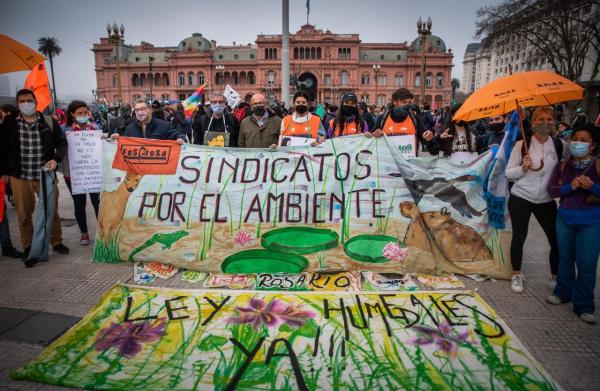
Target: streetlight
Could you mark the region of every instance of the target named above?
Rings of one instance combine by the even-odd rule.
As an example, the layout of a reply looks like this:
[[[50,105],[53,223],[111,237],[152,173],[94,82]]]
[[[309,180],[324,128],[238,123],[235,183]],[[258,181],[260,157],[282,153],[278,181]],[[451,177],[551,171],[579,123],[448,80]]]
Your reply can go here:
[[[421,57],[421,68],[420,87],[421,103],[425,103],[425,50],[426,42],[428,37],[431,33],[432,22],[429,16],[426,23],[423,22],[420,16],[417,23],[417,31],[419,35],[420,39]]]
[[[120,68],[120,49],[119,51],[121,41],[124,37],[124,27],[121,23],[120,29],[114,21],[112,26],[108,23],[106,29],[108,34],[109,42],[114,45],[116,55],[117,79],[118,94],[117,95],[119,105],[122,101],[122,96]]]
[[[375,103],[378,107],[379,106],[378,97],[378,89],[379,79],[379,75],[381,71],[381,67],[379,64],[375,64],[374,66],[373,64],[373,70],[375,74]]]

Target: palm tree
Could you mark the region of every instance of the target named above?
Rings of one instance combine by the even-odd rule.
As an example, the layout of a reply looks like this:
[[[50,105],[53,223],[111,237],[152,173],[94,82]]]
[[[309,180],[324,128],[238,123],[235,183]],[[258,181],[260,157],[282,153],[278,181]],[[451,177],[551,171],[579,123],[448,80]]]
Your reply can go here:
[[[456,78],[452,78],[451,81],[452,95],[452,99],[454,102],[455,98],[455,95],[456,91],[460,86],[460,81]]]
[[[54,73],[53,66],[53,58],[61,53],[63,49],[59,46],[57,38],[52,37],[43,37],[37,40],[39,45],[38,50],[48,58],[50,63],[51,70],[52,84],[53,90],[54,106],[56,106],[57,99],[56,96],[56,90]]]

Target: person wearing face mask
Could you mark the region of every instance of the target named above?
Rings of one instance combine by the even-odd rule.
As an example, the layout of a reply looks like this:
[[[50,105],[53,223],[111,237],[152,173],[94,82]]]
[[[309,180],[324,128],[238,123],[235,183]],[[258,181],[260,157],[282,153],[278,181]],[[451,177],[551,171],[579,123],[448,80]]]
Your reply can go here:
[[[240,126],[238,145],[241,148],[271,148],[276,147],[279,140],[279,136],[281,128],[281,118],[274,115],[267,110],[267,98],[263,95],[258,93],[251,96],[250,105],[253,114],[243,119]]]
[[[19,110],[14,116],[6,116],[1,126],[0,137],[0,144],[4,150],[0,157],[2,164],[9,176],[18,217],[21,243],[24,249],[22,259],[26,260],[29,255],[33,234],[33,222],[32,217],[35,207],[36,196],[39,190],[42,166],[53,172],[63,160],[67,152],[67,143],[59,124],[49,116],[45,116],[36,110],[37,101],[32,90],[22,89],[17,92],[16,99]],[[55,253],[68,254],[69,250],[62,242],[62,231],[56,204],[50,242]]]
[[[319,116],[310,113],[308,103],[309,99],[308,94],[304,91],[299,91],[294,94],[293,100],[294,108],[294,113],[284,117],[281,124],[281,131],[278,145],[282,145],[282,140],[286,137],[298,137],[302,138],[315,139],[312,145],[315,146],[324,141],[326,133]]]
[[[342,97],[342,104],[338,111],[335,119],[330,120],[327,135],[328,138],[339,137],[364,133],[369,131],[367,123],[360,118],[357,103],[357,96],[353,93],[349,92],[344,94]]]
[[[555,223],[557,214],[556,202],[546,189],[551,175],[555,167],[562,158],[563,142],[559,139],[554,139],[551,135],[555,130],[554,113],[550,106],[540,106],[533,111],[532,118],[533,136],[517,142],[512,150],[506,169],[506,178],[515,182],[510,191],[508,206],[513,232],[510,251],[513,274],[511,281],[511,288],[514,292],[521,293],[524,288],[524,278],[521,271],[524,244],[527,236],[530,217],[532,213],[544,231],[551,248],[549,258],[551,276],[548,281],[548,287],[553,288],[555,284],[558,267],[558,247],[556,237]],[[529,145],[527,154],[525,151],[524,142]]]
[[[561,161],[554,169],[547,188],[551,197],[560,198],[556,227],[559,255],[557,284],[553,294],[546,299],[551,305],[572,302],[574,311],[585,322],[596,323],[594,297],[597,268],[600,252],[600,160],[593,153],[598,144],[599,138],[598,129],[592,124],[587,124],[574,131],[568,145],[572,158]]]
[[[128,137],[132,137],[167,140],[176,140],[178,144],[183,144],[185,141],[185,134],[173,128],[170,122],[158,119],[153,117],[151,108],[145,100],[137,100],[134,105],[134,111],[136,120],[127,127],[124,135]],[[119,133],[115,133],[110,136],[114,139],[119,138]]]
[[[124,135],[126,129],[131,123],[135,122],[135,119],[132,115],[132,106],[128,103],[122,103],[119,109],[119,115],[109,121],[109,133],[112,134],[116,133],[120,135]]]
[[[560,122],[557,129],[558,133],[558,137],[568,142],[573,132],[573,130],[569,124],[565,122]]]
[[[64,158],[62,163],[60,169],[64,176],[65,182],[73,199],[75,216],[80,232],[80,245],[90,245],[90,239],[88,231],[86,212],[86,208],[87,194],[73,194],[72,191],[68,152],[67,148],[67,153]],[[65,133],[80,131],[90,131],[99,130],[96,124],[90,120],[90,110],[86,103],[78,100],[74,100],[69,104],[66,114],[66,122]],[[100,193],[88,193],[96,216],[97,218],[98,213]]]
[[[194,129],[194,144],[201,145],[208,145],[208,140],[205,136],[211,132],[223,133],[223,135],[228,134],[228,139],[224,135],[224,147],[238,147],[239,129],[239,123],[235,117],[226,109],[226,99],[224,95],[219,93],[215,93],[210,96],[210,114],[206,113],[201,114],[196,120],[196,126]]]
[[[490,117],[488,130],[482,135],[477,138],[477,152],[481,154],[485,152],[494,146],[500,146],[504,137],[505,132],[504,131],[506,123],[505,122],[505,115],[500,115],[498,116]]]

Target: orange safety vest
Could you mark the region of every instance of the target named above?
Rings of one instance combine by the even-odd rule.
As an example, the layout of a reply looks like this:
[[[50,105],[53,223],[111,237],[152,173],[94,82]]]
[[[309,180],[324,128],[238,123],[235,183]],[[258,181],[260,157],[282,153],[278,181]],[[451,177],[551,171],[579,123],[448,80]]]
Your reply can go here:
[[[407,116],[405,120],[401,122],[397,123],[392,120],[391,116],[388,116],[382,128],[383,132],[388,136],[409,135],[416,135],[416,129],[414,124],[411,118],[411,116]]]
[[[317,138],[320,125],[320,117],[316,115],[309,115],[308,121],[301,123],[295,122],[292,115],[288,115],[283,118],[283,130],[281,134],[282,137],[296,137]]]
[[[339,124],[336,124],[336,127],[333,132],[333,137],[336,137],[352,135],[361,133],[359,130],[358,126],[356,121],[352,121],[351,123],[346,123],[344,124],[344,128],[340,134],[340,128]],[[334,125],[335,119],[331,119],[333,120],[330,120],[329,125],[330,129],[332,129]]]

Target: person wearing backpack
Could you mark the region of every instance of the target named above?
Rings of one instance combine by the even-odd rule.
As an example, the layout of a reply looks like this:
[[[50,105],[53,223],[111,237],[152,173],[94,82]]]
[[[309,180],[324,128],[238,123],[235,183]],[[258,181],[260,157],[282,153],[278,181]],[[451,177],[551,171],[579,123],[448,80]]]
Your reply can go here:
[[[513,274],[511,280],[511,288],[514,292],[521,293],[524,288],[524,278],[521,271],[524,244],[527,237],[530,217],[532,213],[544,231],[551,248],[549,258],[551,276],[547,284],[549,288],[554,288],[558,266],[558,247],[556,237],[555,223],[557,214],[556,201],[548,194],[547,185],[551,174],[555,167],[562,158],[563,150],[563,141],[552,137],[555,130],[554,112],[550,106],[540,106],[535,109],[532,115],[533,136],[517,142],[512,150],[506,169],[506,176],[509,181],[514,181],[508,203],[508,209],[512,224],[513,233],[511,243],[510,251]],[[528,145],[528,154],[523,144]]]
[[[557,284],[552,295],[546,299],[551,305],[572,302],[574,311],[584,322],[596,323],[594,300],[594,294],[598,261],[600,254],[600,159],[592,154],[598,144],[599,134],[593,124],[587,124],[574,131],[569,142],[570,159],[563,160],[555,167],[547,187],[549,195],[560,199],[556,227],[559,255]]]
[[[341,137],[351,135],[366,133],[370,131],[366,122],[359,117],[358,104],[358,100],[356,94],[348,92],[342,95],[342,103],[337,113],[337,116],[328,123],[327,138]]]

